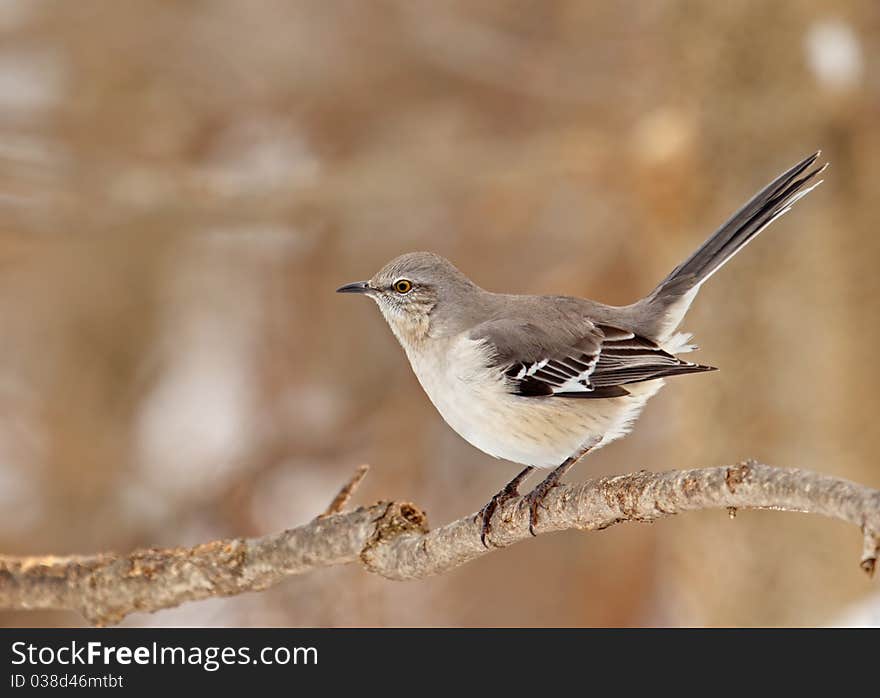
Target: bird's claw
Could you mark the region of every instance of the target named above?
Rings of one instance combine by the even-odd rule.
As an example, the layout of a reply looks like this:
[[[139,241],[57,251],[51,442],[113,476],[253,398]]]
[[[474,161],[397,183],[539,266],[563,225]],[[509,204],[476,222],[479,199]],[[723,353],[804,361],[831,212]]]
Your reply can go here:
[[[474,521],[481,521],[481,530],[480,539],[484,547],[488,549],[491,541],[488,537],[491,531],[491,521],[492,517],[498,508],[511,499],[519,497],[519,494],[516,488],[506,487],[495,494],[485,506],[481,508],[474,518]]]
[[[528,505],[529,511],[529,531],[532,536],[538,536],[535,531],[538,521],[538,509],[541,508],[547,509],[544,500],[548,493],[558,485],[558,478],[549,477],[536,486],[533,490],[523,497],[523,503]]]

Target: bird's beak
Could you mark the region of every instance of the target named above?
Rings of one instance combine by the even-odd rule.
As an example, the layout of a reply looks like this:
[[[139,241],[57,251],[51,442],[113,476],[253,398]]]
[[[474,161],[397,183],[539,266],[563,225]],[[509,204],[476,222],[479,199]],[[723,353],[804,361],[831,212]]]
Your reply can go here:
[[[362,281],[358,282],[350,283],[337,289],[336,293],[352,293],[367,294],[372,290],[367,281]]]

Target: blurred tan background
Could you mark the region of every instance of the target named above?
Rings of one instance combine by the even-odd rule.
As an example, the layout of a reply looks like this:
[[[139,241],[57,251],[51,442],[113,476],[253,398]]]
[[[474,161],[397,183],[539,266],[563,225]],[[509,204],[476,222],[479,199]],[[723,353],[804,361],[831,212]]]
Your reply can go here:
[[[587,460],[569,477],[727,464],[752,456],[777,465],[811,468],[880,487],[879,347],[880,4],[823,0],[688,2],[489,1],[99,1],[0,0],[0,549],[9,553],[82,553],[262,534],[306,521],[321,510],[358,463],[373,464],[357,501],[396,498],[418,502],[435,526],[478,509],[518,469],[467,446],[434,412],[372,303],[332,293],[342,283],[368,277],[391,256],[421,248],[445,254],[486,288],[585,295],[625,304],[647,291],[765,182],[819,146],[832,164],[825,183],[708,284],[685,325],[719,373],[675,379],[651,402],[633,434]],[[317,572],[268,591],[129,618],[128,625],[747,625],[880,624],[880,589],[859,571],[860,535],[842,524],[792,514],[707,512],[592,534],[564,533],[500,551],[441,578],[406,584],[385,581],[354,567]],[[6,613],[0,624],[78,625],[78,615]]]

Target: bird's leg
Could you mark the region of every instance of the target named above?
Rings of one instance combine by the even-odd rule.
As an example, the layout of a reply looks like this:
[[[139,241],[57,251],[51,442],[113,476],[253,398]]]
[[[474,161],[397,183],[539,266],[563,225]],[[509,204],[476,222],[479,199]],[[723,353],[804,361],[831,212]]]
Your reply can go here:
[[[530,512],[529,531],[532,536],[536,536],[535,530],[538,508],[543,505],[543,500],[550,491],[559,484],[559,480],[602,439],[595,439],[575,454],[564,461],[561,465],[556,468],[528,494],[523,498],[523,502],[528,503]]]
[[[523,470],[503,488],[491,498],[489,502],[478,512],[474,520],[481,521],[481,531],[480,540],[487,549],[488,547],[487,537],[491,529],[491,519],[497,508],[509,500],[519,496],[518,487],[528,476],[535,468],[532,466],[528,466]]]

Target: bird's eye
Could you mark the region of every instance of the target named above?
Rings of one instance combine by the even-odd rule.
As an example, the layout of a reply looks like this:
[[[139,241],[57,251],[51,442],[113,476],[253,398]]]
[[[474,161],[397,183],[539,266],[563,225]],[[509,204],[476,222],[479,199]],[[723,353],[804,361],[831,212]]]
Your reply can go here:
[[[413,286],[412,282],[406,279],[399,279],[392,285],[395,291],[400,294],[405,294],[411,291]]]

